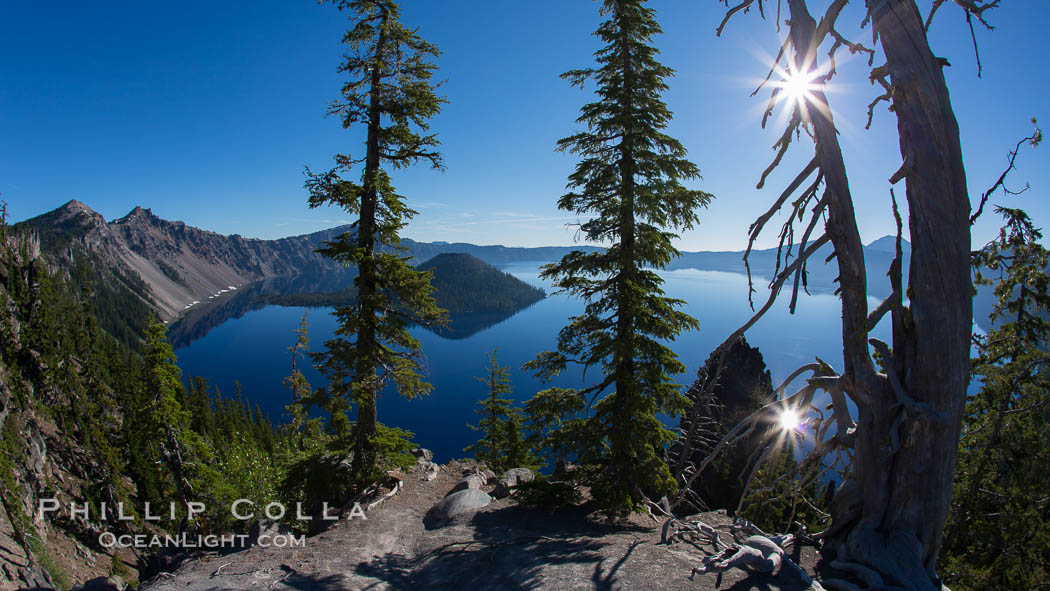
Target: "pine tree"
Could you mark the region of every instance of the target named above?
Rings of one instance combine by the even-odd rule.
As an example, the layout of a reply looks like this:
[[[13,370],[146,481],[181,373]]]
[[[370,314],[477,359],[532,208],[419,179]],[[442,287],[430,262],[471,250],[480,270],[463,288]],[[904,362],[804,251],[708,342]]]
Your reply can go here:
[[[207,500],[215,488],[216,480],[214,471],[207,465],[213,455],[208,442],[190,428],[191,416],[181,401],[186,397],[173,349],[165,337],[166,327],[154,318],[150,321],[145,336],[142,381],[125,411],[126,439],[129,445],[129,455],[141,500],[165,503],[172,499],[172,495],[185,506],[189,501]],[[179,526],[180,531],[187,528],[185,516]]]
[[[644,490],[666,493],[675,487],[661,450],[673,437],[657,418],[657,413],[677,414],[686,404],[671,376],[686,369],[665,343],[684,330],[698,328],[698,321],[677,309],[683,302],[663,296],[661,278],[652,270],[663,268],[678,253],[671,241],[678,236],[667,229],[688,230],[698,221],[697,210],[711,201],[711,194],[685,188],[680,181],[700,178],[697,166],[687,160],[683,145],[663,132],[672,116],[660,97],[674,71],[658,62],[651,39],[661,32],[653,10],[642,0],[605,0],[601,13],[609,17],[596,32],[606,45],[595,54],[598,67],[571,71],[562,76],[578,87],[594,80],[598,100],[584,106],[577,121],[588,128],[559,141],[557,149],[570,151],[583,157],[568,180],[570,192],[559,199],[559,207],[572,213],[594,215],[579,227],[584,239],[609,245],[606,250],[590,253],[575,250],[544,270],[542,277],[553,280],[557,288],[585,299],[586,309],[559,332],[557,352],[544,352],[528,365],[545,378],[561,372],[569,361],[600,370],[602,381],[575,392],[591,413],[586,424],[568,423],[585,431],[589,441],[577,439],[577,459],[599,505],[609,514],[622,515],[641,506]]]
[[[488,393],[486,397],[479,402],[481,408],[476,411],[481,418],[477,425],[467,425],[472,429],[483,434],[480,440],[464,449],[464,451],[473,453],[476,459],[487,464],[492,469],[498,471],[519,467],[537,467],[538,461],[524,441],[522,430],[523,419],[521,410],[512,406],[512,400],[502,396],[509,396],[512,392],[508,366],[499,366],[494,350],[489,356],[489,365],[485,376],[474,378],[487,386]]]
[[[203,436],[215,436],[217,432],[215,425],[215,417],[211,398],[210,387],[207,379],[199,376],[194,376],[190,381],[190,391],[188,395],[188,408],[191,418],[190,427],[197,433]]]
[[[345,129],[361,124],[367,129],[364,158],[335,155],[336,168],[318,175],[308,171],[309,206],[337,205],[359,216],[352,230],[327,243],[320,252],[344,264],[357,266],[357,300],[335,311],[340,323],[335,337],[326,343],[327,350],[316,357],[330,382],[329,397],[334,400],[352,400],[358,408],[354,435],[355,470],[364,478],[377,469],[376,438],[378,432],[377,399],[385,384],[392,381],[399,393],[409,398],[428,393],[432,387],[420,377],[420,343],[406,330],[411,323],[430,324],[441,322],[446,318],[433,299],[429,273],[413,270],[401,252],[399,232],[415,213],[395,191],[387,169],[401,169],[422,160],[442,169],[437,138],[429,132],[428,120],[437,114],[446,99],[437,95],[432,81],[438,49],[401,24],[399,6],[391,0],[335,0],[336,7],[351,13],[352,24],[342,40],[348,50],[339,70],[350,77],[342,89],[342,99],[331,103],[328,113],[340,116]],[[348,181],[341,176],[362,163],[360,182]]]
[[[942,571],[952,588],[971,589],[1004,588],[1036,588],[1050,576],[1050,505],[1046,494],[1050,471],[1050,447],[1046,444],[1050,428],[1050,280],[1047,270],[1050,254],[1039,242],[1043,236],[1023,210],[996,208],[1007,222],[997,239],[979,252],[974,262],[999,276],[994,288],[998,300],[990,319],[998,325],[978,341],[978,355],[972,360],[973,372],[983,384],[967,404],[954,485],[954,501],[946,528]],[[977,283],[992,283],[979,269]]]
[[[308,415],[310,407],[316,402],[312,387],[298,366],[299,360],[306,355],[309,347],[308,324],[307,320],[308,312],[304,311],[299,326],[295,331],[296,337],[296,343],[288,349],[292,356],[291,373],[283,382],[292,392],[292,402],[284,407],[291,417],[289,428],[298,448],[303,450],[303,437],[316,437],[321,433],[317,422],[321,419],[310,420]]]

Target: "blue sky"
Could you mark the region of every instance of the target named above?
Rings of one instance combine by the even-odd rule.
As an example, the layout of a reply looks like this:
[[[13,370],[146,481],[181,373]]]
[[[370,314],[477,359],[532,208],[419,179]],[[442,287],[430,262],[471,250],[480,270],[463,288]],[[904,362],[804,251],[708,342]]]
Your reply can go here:
[[[87,3],[5,0],[0,8],[0,191],[14,221],[37,215],[76,197],[112,220],[141,204],[163,217],[223,233],[268,238],[305,233],[350,221],[346,213],[335,208],[308,210],[302,167],[327,168],[334,152],[360,153],[362,134],[344,130],[323,112],[342,84],[336,70],[346,15],[310,1],[145,2],[126,0]],[[576,159],[554,151],[555,141],[579,129],[574,120],[590,92],[571,88],[558,74],[593,62],[598,3],[582,0],[488,1],[404,0],[402,19],[443,50],[440,65],[450,103],[432,125],[443,143],[447,172],[420,167],[396,174],[395,185],[421,213],[404,234],[415,239],[532,246],[573,243],[572,217],[555,208]],[[656,40],[664,62],[678,71],[665,98],[676,116],[669,132],[683,142],[705,177],[697,186],[717,195],[698,228],[683,235],[678,245],[685,250],[742,249],[747,229],[813,153],[803,137],[763,191],[754,190],[780,129],[775,122],[763,131],[758,124],[766,96],[749,97],[780,42],[774,21],[738,14],[720,39],[713,34],[725,8],[715,0],[652,0],[666,33]],[[980,80],[962,10],[945,4],[930,33],[935,52],[951,60],[947,76],[961,132],[972,199],[992,184],[1004,166],[1007,150],[1031,130],[1030,117],[1050,117],[1043,37],[1050,24],[1050,6],[1014,2],[988,13],[996,31],[977,30],[984,73]],[[887,179],[900,164],[894,115],[879,107],[871,130],[864,130],[867,104],[878,93],[868,83],[866,61],[841,54],[839,72],[829,91],[846,158],[863,237],[867,242],[893,231]],[[1024,149],[1009,185],[1016,188],[1029,181],[1033,189],[1022,196],[992,200],[1028,209],[1039,225],[1050,226],[1050,148]],[[860,0],[840,17],[840,32],[870,44],[870,30],[860,30]],[[975,246],[993,237],[999,221],[987,214],[974,231]],[[763,246],[771,245],[776,229],[771,227]]]

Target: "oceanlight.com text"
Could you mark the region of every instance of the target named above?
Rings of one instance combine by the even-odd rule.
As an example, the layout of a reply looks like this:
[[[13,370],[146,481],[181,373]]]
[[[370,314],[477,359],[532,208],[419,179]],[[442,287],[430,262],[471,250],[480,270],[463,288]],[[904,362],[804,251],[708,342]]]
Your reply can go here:
[[[138,549],[159,548],[181,548],[185,549],[202,548],[242,548],[250,545],[248,534],[200,535],[192,536],[188,534],[174,535],[138,534],[117,534],[106,532],[99,535],[99,544],[105,548],[134,548]],[[306,539],[305,535],[283,534],[262,534],[255,541],[256,545],[264,547],[305,547]]]

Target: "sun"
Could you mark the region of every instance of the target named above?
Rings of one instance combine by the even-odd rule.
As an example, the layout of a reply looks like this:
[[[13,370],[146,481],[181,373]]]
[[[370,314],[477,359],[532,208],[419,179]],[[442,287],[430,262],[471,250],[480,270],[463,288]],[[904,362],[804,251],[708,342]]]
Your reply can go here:
[[[793,63],[789,63],[787,69],[777,66],[776,71],[781,77],[780,81],[772,83],[781,90],[778,99],[788,102],[792,105],[799,104],[804,105],[814,102],[813,91],[820,90],[823,86],[815,81],[821,74],[818,70],[799,71]]]
[[[800,424],[800,418],[798,414],[795,410],[789,408],[781,411],[777,417],[777,421],[783,431],[789,432],[797,430]]]

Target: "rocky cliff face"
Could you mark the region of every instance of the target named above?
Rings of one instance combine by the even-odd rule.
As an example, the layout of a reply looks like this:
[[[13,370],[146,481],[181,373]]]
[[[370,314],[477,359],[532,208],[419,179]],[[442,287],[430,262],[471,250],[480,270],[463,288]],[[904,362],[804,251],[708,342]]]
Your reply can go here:
[[[718,373],[719,351],[712,352],[705,364],[698,370],[696,380],[684,393],[691,407],[680,419],[679,428],[683,433],[698,432],[690,458],[681,458],[682,446],[677,443],[672,449],[672,460],[700,465],[719,440],[731,429],[763,405],[773,391],[771,375],[758,348],[749,345],[742,335],[728,350],[722,371]],[[739,477],[743,473],[755,448],[764,439],[767,427],[757,429],[747,438],[724,451],[720,460],[705,470],[694,484],[690,499],[694,504],[705,508],[735,510],[743,493],[743,484]]]
[[[88,540],[96,538],[101,525],[97,520],[83,522],[72,519],[57,520],[41,516],[38,510],[42,499],[83,505],[99,494],[95,482],[101,468],[96,458],[61,430],[47,413],[33,408],[17,408],[16,397],[36,399],[43,409],[47,399],[61,393],[39,389],[33,382],[15,377],[0,361],[0,422],[6,431],[5,454],[13,456],[5,467],[2,510],[0,514],[0,590],[46,587],[66,587],[71,580],[86,580],[110,574],[115,563],[131,557],[113,558],[98,551]],[[133,562],[124,566],[128,573],[133,567]]]
[[[109,222],[86,205],[74,200],[53,211],[20,223],[16,229],[28,229],[40,234],[44,251],[62,261],[74,261],[74,250],[82,248],[97,258],[94,262],[141,280],[142,286],[129,281],[117,281],[142,301],[153,307],[162,319],[171,320],[193,306],[219,294],[261,279],[338,270],[340,265],[315,252],[323,242],[346,230],[346,227],[277,240],[250,239],[237,235],[227,236],[189,226],[182,222],[163,220],[149,210],[138,207],[122,218]]]
[[[196,302],[201,302],[226,290],[265,278],[339,269],[336,264],[315,252],[324,240],[336,235],[336,230],[276,240],[247,239],[239,235],[226,236],[192,227],[180,222],[160,219],[149,210],[137,207],[130,214],[106,225],[122,248],[122,262],[132,268],[149,284],[154,297],[167,314],[174,315]]]
[[[8,248],[0,235],[0,590],[53,587],[68,588],[71,580],[85,580],[111,573],[119,564],[124,571],[130,571],[124,557],[104,555],[89,542],[101,526],[97,517],[78,519],[41,513],[38,509],[42,499],[83,506],[90,502],[114,502],[116,486],[108,480],[106,468],[96,455],[83,446],[85,426],[59,411],[75,407],[101,409],[95,398],[107,396],[105,392],[93,393],[88,401],[84,389],[69,386],[80,381],[83,359],[51,354],[40,345],[39,316],[53,313],[39,300],[44,266],[36,264],[39,248],[32,240]],[[93,218],[76,216],[77,223],[92,224]]]

